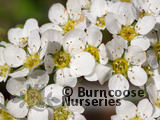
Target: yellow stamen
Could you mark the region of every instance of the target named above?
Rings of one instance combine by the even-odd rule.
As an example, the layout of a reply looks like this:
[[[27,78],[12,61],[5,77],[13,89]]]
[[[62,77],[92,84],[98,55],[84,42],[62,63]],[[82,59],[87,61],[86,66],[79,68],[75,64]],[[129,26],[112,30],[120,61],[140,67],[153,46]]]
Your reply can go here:
[[[153,73],[150,66],[142,66],[142,67],[146,72],[148,76],[148,79]]]
[[[63,26],[61,27],[63,28],[65,33],[69,32],[69,31],[74,29],[75,27],[75,22],[76,21],[70,20]]]
[[[59,68],[64,68],[68,66],[70,61],[70,58],[68,54],[64,52],[61,51],[59,52],[55,54],[54,53],[54,58],[55,66]]]
[[[126,2],[131,3],[131,0],[121,0],[121,2]]]
[[[139,13],[139,17],[142,18],[145,16],[149,16],[152,15],[148,12],[145,12],[143,9],[143,11]]]
[[[129,41],[133,40],[136,36],[137,35],[135,29],[131,26],[125,26],[121,29],[120,33],[121,37],[122,37],[126,40]]]
[[[24,66],[30,69],[37,65],[41,62],[40,58],[38,54],[34,54],[32,55],[27,55],[25,60],[24,63],[25,63]]]
[[[64,107],[59,107],[55,109],[54,112],[54,120],[67,120],[69,116],[73,115],[71,114],[73,113],[69,112],[68,108]]]
[[[104,27],[105,25],[105,17],[103,15],[102,17],[98,17],[96,23],[97,26],[100,27]]]
[[[119,73],[123,74],[126,73],[129,67],[129,65],[128,61],[124,60],[126,59],[120,58],[118,59],[117,59],[114,61],[113,62],[112,66],[113,70],[115,73]]]
[[[157,57],[160,58],[160,42],[156,42],[158,43],[154,45],[153,48],[155,52]]]
[[[38,105],[41,101],[41,93],[37,90],[35,90],[31,89],[30,91],[29,89],[25,95],[25,100],[28,104],[29,106],[33,106]]]
[[[0,65],[0,76],[2,77],[6,77],[6,75],[9,69],[9,66],[6,64],[2,65]]]
[[[87,46],[85,50],[85,51],[90,53],[90,54],[94,56],[95,59],[98,63],[99,59],[99,52],[97,47],[91,46]]]
[[[0,120],[13,120],[13,116],[7,112],[3,110],[1,110],[0,115]]]
[[[130,120],[143,120],[143,119],[139,117],[136,117],[132,119]]]

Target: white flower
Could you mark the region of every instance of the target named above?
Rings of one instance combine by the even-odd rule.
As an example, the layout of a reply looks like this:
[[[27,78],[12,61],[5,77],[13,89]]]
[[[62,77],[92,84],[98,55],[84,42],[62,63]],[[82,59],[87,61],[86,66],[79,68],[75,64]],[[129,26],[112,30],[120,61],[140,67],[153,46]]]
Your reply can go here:
[[[48,86],[45,85],[47,85],[49,81],[49,77],[47,73],[45,71],[41,70],[37,70],[28,76],[27,80],[24,78],[10,78],[7,83],[6,88],[9,93],[15,96],[18,96],[15,98],[10,100],[7,105],[7,110],[8,108],[9,113],[16,117],[17,117],[20,115],[24,117],[28,114],[28,120],[38,119],[43,120],[47,120],[48,116],[48,110],[47,108],[43,106],[42,102],[46,103],[44,104],[52,103],[52,106],[60,105],[62,102],[62,87],[55,84],[52,84]],[[41,92],[42,88],[44,90]]]
[[[154,107],[155,113],[154,111],[153,117],[155,118],[160,117],[160,90],[159,92],[160,88],[158,87],[157,89],[156,83],[153,81],[151,81],[150,84],[147,85],[147,90],[149,97],[150,100]]]
[[[28,43],[29,47],[31,42],[32,42],[32,38],[33,34],[30,33],[35,30],[39,30],[39,28],[38,23],[36,19],[30,18],[32,19],[28,19],[25,24],[22,30],[22,28],[11,28],[8,32],[8,37],[9,41],[15,45],[21,47],[25,47]]]
[[[53,23],[48,23],[43,25],[40,29],[41,29],[41,33],[45,32],[46,30],[51,29],[59,31],[65,34],[66,33],[73,29],[78,28],[83,29],[83,31],[86,27],[86,19],[84,15],[83,13],[82,15],[80,1],[78,0],[68,0],[66,5],[67,7],[67,9],[65,9],[65,8],[62,4],[58,3],[52,5],[49,11],[49,16],[48,14],[50,21]]]
[[[92,55],[87,52],[84,51],[86,42],[85,43],[85,39],[86,35],[85,32],[79,29],[75,29],[70,31],[64,36],[64,39],[61,34],[61,33],[58,32],[53,30],[49,30],[45,32],[42,36],[42,44],[44,43],[43,47],[44,46],[48,46],[44,49],[46,49],[46,53],[44,61],[46,71],[50,74],[52,73],[54,68],[58,68],[56,69],[55,78],[55,82],[63,86],[69,86],[73,87],[76,85],[77,81],[77,77],[84,76],[82,75],[87,75],[91,74],[95,66],[95,61]]]
[[[117,2],[112,5],[112,10],[106,15],[105,20],[106,26],[109,32],[113,34],[119,35],[120,36],[124,39],[132,43],[130,44],[132,45],[141,46],[144,50],[148,49],[148,48],[150,45],[149,41],[146,37],[142,36],[145,35],[151,31],[155,26],[156,21],[154,17],[150,16],[145,16],[142,18],[140,18],[136,24],[134,22],[136,19],[137,18],[136,11],[132,4],[124,2]],[[142,47],[141,43],[145,44]]]
[[[147,74],[143,68],[141,68],[141,66],[145,61],[146,63],[146,53],[139,47],[135,46],[131,46],[126,49],[127,47],[127,41],[118,36],[115,36],[113,40],[107,43],[106,46],[108,52],[109,58],[112,62],[111,61],[111,66],[113,74],[109,81],[109,89],[112,90],[122,90],[120,91],[128,90],[129,88],[129,83],[127,79],[127,75],[128,77],[130,82],[134,85],[139,87],[144,85],[147,81]]]
[[[9,120],[7,119],[15,120],[19,120],[16,118],[22,118],[26,117],[22,115],[24,113],[21,112],[15,116],[12,115],[12,112],[11,114],[8,107],[10,103],[10,101],[8,101],[8,104],[7,102],[5,106],[5,100],[3,95],[0,91],[0,120]],[[14,109],[16,109],[15,107]],[[24,110],[23,112],[25,112]]]
[[[13,77],[21,77],[26,76],[31,72],[38,66],[43,63],[42,59],[44,55],[43,50],[40,50],[41,44],[40,36],[38,31],[37,30],[33,31],[29,34],[32,34],[32,37],[29,38],[32,40],[28,41],[28,46],[26,51],[22,48],[20,48],[16,46],[12,45],[13,46],[7,46],[4,50],[4,59],[5,59],[7,64],[12,67],[15,68],[20,67],[18,70],[17,70],[10,74],[9,75]]]
[[[98,80],[102,85],[106,80],[108,71],[112,70],[111,69],[110,67],[105,66],[108,62],[108,60],[106,48],[104,44],[102,42],[102,34],[100,30],[96,27],[90,26],[87,30],[87,35],[86,40],[87,44],[85,50],[85,51],[90,53],[95,59],[96,63],[96,65],[93,72],[90,74],[84,77],[89,81],[96,81]]]
[[[4,57],[4,50],[5,48],[4,47],[0,47],[0,82],[4,81],[5,82],[7,80],[10,69],[10,67],[6,62],[5,58]]]
[[[154,120],[154,118],[152,116],[153,112],[153,108],[151,103],[150,103],[148,99],[144,99],[140,101],[137,106],[131,102],[129,101],[123,100],[119,101],[121,102],[121,105],[120,106],[116,106],[116,114],[118,115],[115,115],[111,116],[111,120]]]
[[[109,10],[109,9],[111,5],[109,4],[111,4],[108,0],[107,2],[104,0],[94,0],[91,2],[90,9],[88,11],[84,11],[85,14],[91,23],[91,25],[95,25],[96,26],[100,29],[104,30],[105,28],[105,16]]]
[[[60,106],[56,108],[53,109],[53,113],[54,119],[59,120],[59,119],[68,120],[86,120],[85,117],[81,114],[84,112],[84,108],[83,107],[79,105],[75,106],[69,105],[71,106]]]

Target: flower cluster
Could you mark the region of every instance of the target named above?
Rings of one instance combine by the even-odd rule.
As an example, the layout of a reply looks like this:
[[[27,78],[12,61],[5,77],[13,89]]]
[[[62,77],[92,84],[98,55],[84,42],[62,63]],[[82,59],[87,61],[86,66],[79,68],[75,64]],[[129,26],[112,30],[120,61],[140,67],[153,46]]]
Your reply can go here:
[[[66,86],[75,87],[79,78],[83,76],[87,81],[97,81],[102,85],[108,80],[108,84],[109,90],[121,90],[119,91],[130,90],[130,84],[146,90],[149,97],[139,101],[137,108],[132,102],[125,100],[121,100],[122,105],[116,107],[116,113],[118,114],[111,117],[112,120],[153,120],[160,117],[160,65],[159,67],[160,58],[160,0],[113,0],[109,1],[103,0],[68,0],[66,4],[66,8],[60,3],[53,4],[49,10],[48,17],[50,22],[39,27],[37,20],[33,18],[28,19],[22,27],[11,28],[8,32],[8,43],[4,41],[0,42],[0,82],[6,82],[6,88],[9,93],[14,96],[11,100],[5,102],[3,94],[0,94],[0,101],[1,105],[0,116],[0,120],[16,120],[20,119],[35,120],[85,120],[85,118],[82,114],[85,110],[80,106],[62,106],[62,89]],[[112,36],[112,39],[105,39],[106,34],[108,36]],[[124,99],[122,95],[120,99]]]

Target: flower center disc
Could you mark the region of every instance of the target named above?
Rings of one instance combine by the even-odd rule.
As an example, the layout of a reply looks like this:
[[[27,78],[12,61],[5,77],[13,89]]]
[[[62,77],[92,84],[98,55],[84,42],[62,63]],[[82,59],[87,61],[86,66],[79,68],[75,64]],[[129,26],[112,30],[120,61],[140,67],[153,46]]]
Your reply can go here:
[[[121,0],[121,2],[126,2],[131,3],[131,0]]]
[[[68,109],[69,108],[63,107],[59,107],[55,109],[54,112],[54,120],[67,120],[70,115],[72,115],[71,111],[70,113]]]
[[[143,119],[139,117],[136,117],[132,119],[130,120],[143,120]]]
[[[121,30],[120,32],[121,38],[122,36],[125,40],[129,41],[133,40],[136,36],[136,34],[135,29],[131,26],[124,26]]]
[[[1,120],[13,120],[13,116],[7,112],[3,110],[1,110],[0,119]]]
[[[70,61],[70,59],[69,55],[64,52],[61,51],[59,52],[55,54],[54,53],[54,58],[55,66],[59,68],[64,68],[68,66]]]
[[[97,26],[100,27],[104,27],[105,25],[105,17],[103,15],[102,17],[98,17],[96,23]]]
[[[157,57],[160,58],[160,43],[157,43],[153,48],[155,52]]]
[[[0,76],[5,77],[6,77],[6,75],[9,69],[9,66],[6,64],[2,65],[0,65]]]
[[[69,32],[69,31],[74,29],[75,27],[75,22],[73,20],[69,20],[62,28],[63,28],[65,33]]]
[[[90,54],[94,56],[95,59],[98,63],[99,59],[99,51],[97,47],[89,46],[87,46],[85,50],[85,51],[90,53]]]
[[[126,59],[120,58],[118,59],[117,59],[113,62],[112,67],[115,73],[119,73],[123,74],[126,73],[129,67],[129,65],[128,61],[124,60]]]
[[[39,91],[37,90],[35,90],[31,89],[30,91],[29,89],[25,95],[25,100],[28,104],[29,106],[33,106],[38,105],[41,101],[41,95]]]
[[[157,97],[157,101],[155,103],[156,106],[160,108],[160,98]]]
[[[30,69],[32,68],[40,63],[40,59],[39,55],[35,54],[31,55],[27,55],[25,61],[24,60],[25,66],[26,67]]]

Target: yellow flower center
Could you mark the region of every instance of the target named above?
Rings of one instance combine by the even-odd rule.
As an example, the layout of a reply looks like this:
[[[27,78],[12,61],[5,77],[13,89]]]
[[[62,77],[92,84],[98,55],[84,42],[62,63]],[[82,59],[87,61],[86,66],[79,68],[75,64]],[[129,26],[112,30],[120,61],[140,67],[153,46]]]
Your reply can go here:
[[[7,112],[3,110],[1,110],[0,116],[0,120],[13,120],[13,116]]]
[[[129,65],[128,61],[124,60],[126,59],[120,58],[118,59],[117,59],[114,61],[113,62],[112,66],[113,70],[115,73],[119,73],[123,74],[126,73],[129,67]]]
[[[0,76],[2,77],[6,77],[6,75],[9,69],[9,66],[6,64],[2,65],[0,65]]]
[[[121,2],[126,2],[131,3],[131,0],[121,0]]]
[[[54,53],[54,58],[55,66],[59,68],[64,68],[68,66],[70,61],[70,58],[68,54],[64,52],[61,51],[59,52],[55,54]]]
[[[120,34],[120,36],[124,38],[125,40],[129,41],[133,40],[136,36],[137,35],[135,29],[131,26],[125,26],[121,29]]]
[[[139,117],[136,117],[132,119],[130,120],[143,120],[143,119]]]
[[[29,89],[25,95],[25,100],[28,104],[29,106],[33,106],[38,105],[41,101],[41,93],[37,90],[35,90],[31,89],[30,91]]]
[[[73,113],[69,112],[68,108],[64,107],[59,107],[55,109],[54,112],[54,120],[67,120],[69,116],[73,115],[71,114]]]
[[[87,3],[85,6],[85,8],[86,10],[90,10],[91,4],[92,3]]]
[[[97,26],[100,27],[104,27],[105,25],[105,17],[104,16],[102,17],[98,17],[96,23]]]
[[[28,43],[28,37],[21,37],[23,38],[19,38],[19,41],[20,45],[24,46],[25,45]]]
[[[90,53],[90,54],[94,56],[95,59],[98,63],[99,59],[99,51],[97,47],[91,46],[87,46],[85,50],[85,51]]]
[[[145,16],[149,16],[152,15],[148,12],[145,12],[143,9],[142,12],[139,13],[139,17],[142,18]]]
[[[38,54],[34,54],[32,55],[27,55],[25,60],[24,63],[25,63],[24,66],[30,69],[37,65],[41,62],[40,58]]]
[[[157,57],[160,58],[160,43],[159,42],[153,46],[153,48],[155,52]]]
[[[61,27],[63,28],[65,33],[69,32],[69,31],[74,29],[75,27],[75,22],[76,21],[70,20],[63,26]]]

